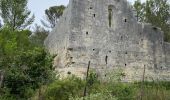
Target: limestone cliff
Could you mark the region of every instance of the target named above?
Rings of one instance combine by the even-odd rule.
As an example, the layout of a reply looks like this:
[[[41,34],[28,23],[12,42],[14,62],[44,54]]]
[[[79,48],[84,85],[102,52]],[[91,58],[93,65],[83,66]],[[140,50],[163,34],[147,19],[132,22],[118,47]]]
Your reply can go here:
[[[145,77],[150,80],[153,79],[157,79],[170,80],[170,44],[163,41],[163,33],[160,29],[153,26],[149,24],[139,23],[135,20],[132,12],[131,7],[125,0],[71,0],[68,6],[55,29],[51,33],[46,39],[45,44],[47,48],[51,54],[57,54],[57,57],[55,59],[55,63],[56,69],[64,75],[67,75],[67,73],[75,74],[82,77],[86,73],[88,61],[91,61],[91,65],[90,68],[95,69],[100,77],[105,78],[109,72],[113,71],[117,68],[123,68],[125,75],[125,80],[129,81],[136,80],[141,80],[141,78],[145,67]]]

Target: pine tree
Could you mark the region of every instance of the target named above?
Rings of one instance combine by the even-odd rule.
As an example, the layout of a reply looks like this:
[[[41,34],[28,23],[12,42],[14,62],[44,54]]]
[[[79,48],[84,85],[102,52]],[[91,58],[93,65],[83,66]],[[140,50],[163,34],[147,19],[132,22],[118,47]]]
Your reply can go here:
[[[1,13],[0,13],[5,25],[6,26],[12,29],[13,31],[17,29],[23,29],[30,25],[34,20],[34,15],[31,16],[33,17],[30,17],[31,11],[29,11],[27,7],[27,2],[29,1],[25,0],[0,0],[0,7]]]

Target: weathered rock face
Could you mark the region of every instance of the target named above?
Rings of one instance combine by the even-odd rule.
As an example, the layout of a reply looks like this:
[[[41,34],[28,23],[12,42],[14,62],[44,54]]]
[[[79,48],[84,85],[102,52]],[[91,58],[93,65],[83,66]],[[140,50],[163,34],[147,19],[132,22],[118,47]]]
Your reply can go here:
[[[157,79],[170,80],[170,44],[163,41],[163,34],[161,30],[149,24],[138,23],[133,16],[131,8],[128,3],[124,0],[71,0],[68,6],[55,29],[52,32],[46,39],[45,44],[47,48],[51,54],[57,54],[57,57],[55,59],[55,63],[56,69],[64,75],[70,74],[71,73],[83,77],[86,72],[87,68],[88,61],[91,61],[91,65],[90,68],[92,68],[103,78],[107,76],[107,73],[109,73],[117,68],[123,69],[125,74],[125,80],[129,81],[136,80],[141,80],[143,75],[144,69],[145,67],[145,77],[149,79]]]

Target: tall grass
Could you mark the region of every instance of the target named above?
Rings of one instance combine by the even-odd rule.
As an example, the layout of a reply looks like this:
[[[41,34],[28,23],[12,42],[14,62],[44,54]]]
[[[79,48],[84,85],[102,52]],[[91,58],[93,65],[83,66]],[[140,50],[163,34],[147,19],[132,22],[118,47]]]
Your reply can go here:
[[[146,81],[142,82],[125,83],[120,80],[120,79],[122,79],[117,77],[121,77],[122,73],[116,74],[111,77],[114,77],[112,81],[110,77],[110,81],[106,82],[104,82],[100,80],[98,80],[97,76],[94,72],[90,72],[87,80],[87,84],[84,83],[86,83],[85,80],[80,79],[75,77],[71,77],[63,80],[57,80],[53,83],[47,86],[45,86],[46,88],[43,87],[44,91],[41,93],[38,92],[40,91],[37,91],[37,94],[32,100],[170,100],[170,82],[157,81],[149,82]],[[86,84],[87,86],[87,94],[84,98],[83,96],[84,88]],[[143,91],[141,94],[141,86],[143,87],[142,90]],[[43,99],[39,99],[39,97],[43,97]],[[40,94],[42,95],[42,96],[37,95]],[[142,99],[141,97],[142,95]]]

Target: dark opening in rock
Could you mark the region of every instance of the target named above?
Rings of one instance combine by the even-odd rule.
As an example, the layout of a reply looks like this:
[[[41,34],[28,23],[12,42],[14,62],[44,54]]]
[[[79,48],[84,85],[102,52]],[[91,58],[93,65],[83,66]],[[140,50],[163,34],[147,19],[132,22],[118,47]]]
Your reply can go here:
[[[88,32],[86,32],[86,35],[88,35]]]
[[[108,8],[108,17],[109,27],[113,26],[112,25],[112,21],[113,17],[112,19],[113,13],[113,5],[109,5]]]
[[[123,40],[123,36],[121,36],[121,40]]]
[[[74,49],[72,48],[67,48],[67,50],[72,51]]]
[[[69,71],[66,73],[70,75],[72,73]]]
[[[154,31],[155,29],[155,32],[158,28],[154,26],[152,27]]]
[[[124,19],[125,22],[127,22],[127,19]]]
[[[105,61],[106,65],[108,61],[108,56],[106,54]]]

